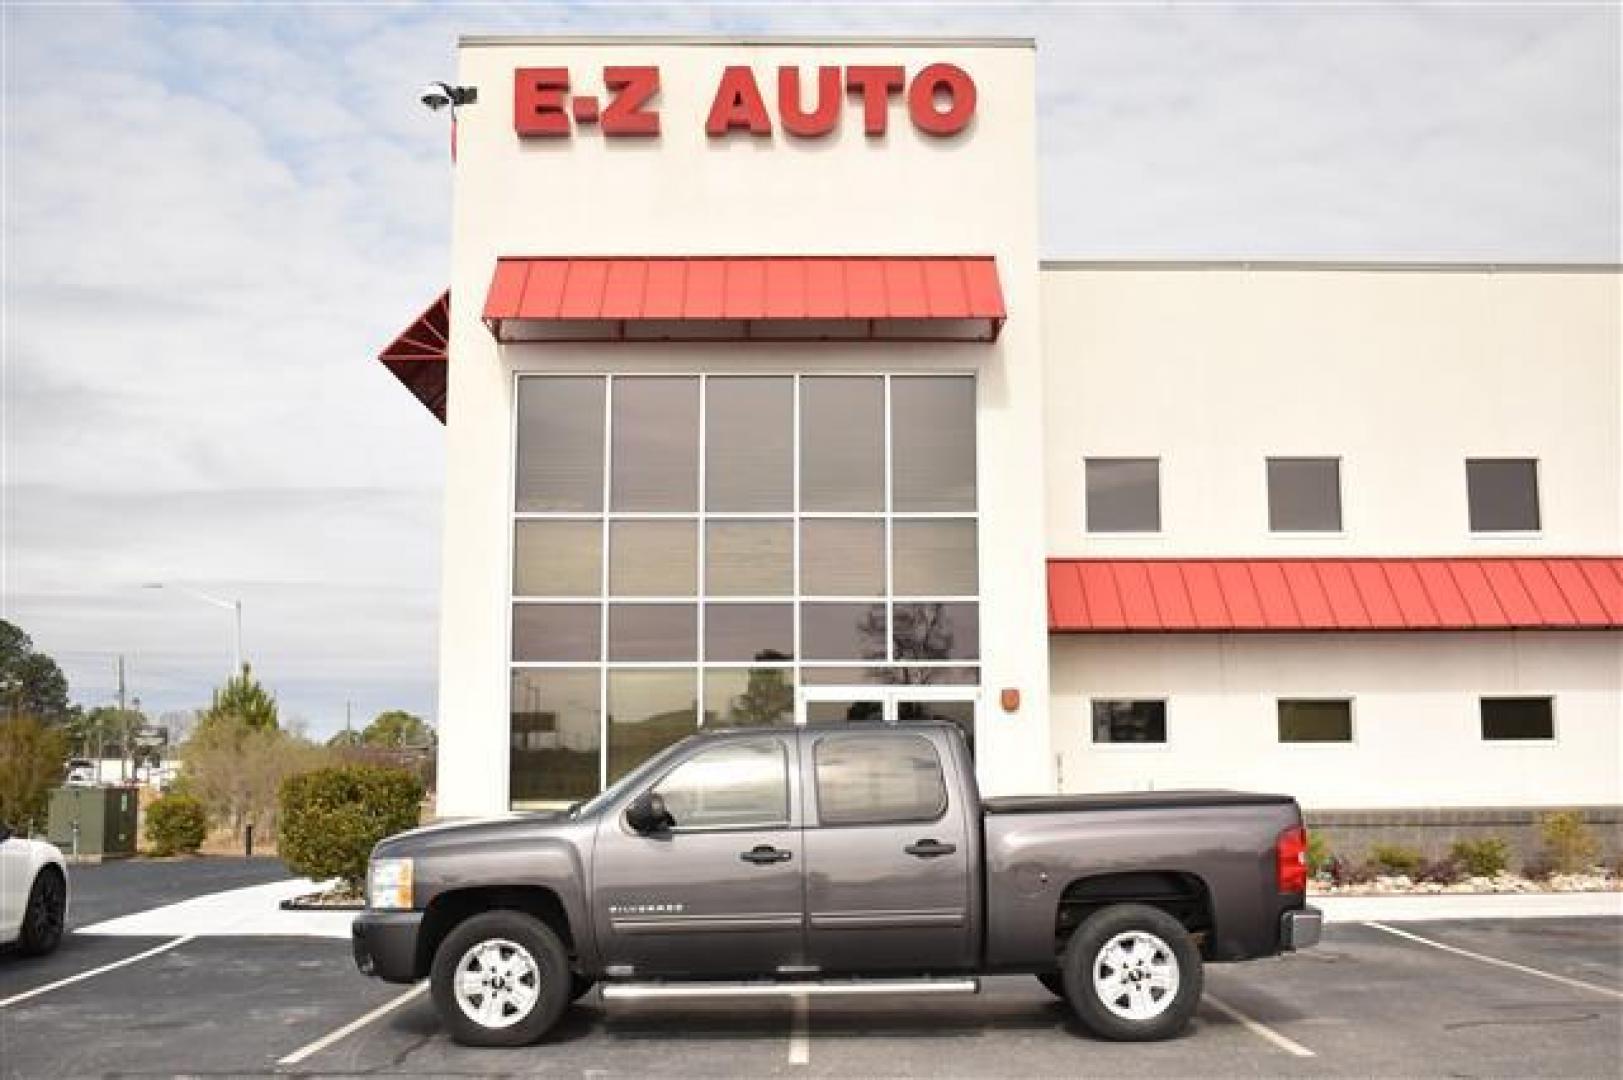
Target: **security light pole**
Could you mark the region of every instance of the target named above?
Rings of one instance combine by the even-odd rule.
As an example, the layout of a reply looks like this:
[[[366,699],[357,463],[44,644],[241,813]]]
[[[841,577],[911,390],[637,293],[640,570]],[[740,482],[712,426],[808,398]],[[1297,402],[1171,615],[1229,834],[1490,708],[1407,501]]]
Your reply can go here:
[[[240,599],[228,599],[219,597],[185,586],[162,582],[146,583],[143,588],[154,589],[171,589],[207,603],[230,610],[234,613],[234,651],[235,665],[233,669],[233,677],[241,674],[243,667],[242,632],[242,603]]]

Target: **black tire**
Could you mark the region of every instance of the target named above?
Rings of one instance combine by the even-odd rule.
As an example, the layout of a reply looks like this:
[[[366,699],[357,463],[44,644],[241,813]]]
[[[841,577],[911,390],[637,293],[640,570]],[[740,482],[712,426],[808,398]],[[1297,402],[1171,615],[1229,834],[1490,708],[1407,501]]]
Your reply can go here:
[[[41,956],[53,952],[59,945],[64,934],[67,896],[66,881],[61,871],[55,865],[47,865],[40,870],[32,884],[17,941],[17,951],[24,956]]]
[[[1059,971],[1037,974],[1035,978],[1051,993],[1062,1000],[1068,1000],[1063,973]]]
[[[572,974],[572,980],[570,998],[572,1002],[580,1000],[594,988],[597,980],[577,972]]]
[[[1203,961],[1192,939],[1177,919],[1157,908],[1136,903],[1109,906],[1093,914],[1075,931],[1062,956],[1062,968],[1068,1000],[1084,1026],[1099,1037],[1117,1041],[1153,1041],[1171,1038],[1184,1030],[1199,1003],[1203,986]],[[1120,943],[1122,997],[1114,997],[1096,986],[1095,967],[1103,952],[1123,935],[1132,935]],[[1142,1017],[1130,1017],[1117,1010],[1129,1011],[1136,1005],[1153,1011]],[[1108,986],[1114,969],[1107,958],[1100,971]],[[1162,994],[1154,993],[1169,971],[1176,988],[1161,986]]]
[[[435,953],[431,969],[431,993],[439,1016],[453,1040],[463,1045],[487,1047],[514,1047],[536,1042],[552,1028],[571,1001],[573,975],[566,950],[554,932],[538,919],[518,911],[498,910],[475,915],[452,929]],[[502,1025],[486,1023],[463,1008],[455,987],[458,965],[479,945],[503,941],[526,954],[534,970],[517,977],[519,983],[536,991],[526,1012],[502,1015]],[[503,958],[523,965],[523,960],[514,950]],[[505,974],[496,975],[492,966],[493,977],[510,978]]]

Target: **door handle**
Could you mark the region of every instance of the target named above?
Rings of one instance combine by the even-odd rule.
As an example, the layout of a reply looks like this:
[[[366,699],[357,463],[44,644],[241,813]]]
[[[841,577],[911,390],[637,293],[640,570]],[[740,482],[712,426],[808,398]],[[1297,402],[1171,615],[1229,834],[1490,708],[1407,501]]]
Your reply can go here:
[[[937,841],[933,839],[922,839],[906,846],[903,850],[908,854],[921,858],[933,858],[953,854],[956,850],[956,845]]]
[[[792,857],[792,852],[775,848],[769,845],[759,845],[749,850],[741,853],[739,857],[744,861],[759,865],[763,865],[789,861]]]

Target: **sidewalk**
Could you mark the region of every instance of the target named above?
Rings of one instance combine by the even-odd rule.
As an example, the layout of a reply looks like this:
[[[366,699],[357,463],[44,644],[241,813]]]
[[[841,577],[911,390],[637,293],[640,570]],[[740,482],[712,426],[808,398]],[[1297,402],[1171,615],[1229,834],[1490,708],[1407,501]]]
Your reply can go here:
[[[85,926],[76,930],[76,934],[150,937],[295,936],[348,939],[355,911],[284,911],[278,906],[282,900],[319,890],[323,886],[302,877],[208,894]]]
[[[1396,922],[1440,920],[1519,919],[1573,917],[1623,917],[1623,892],[1562,893],[1448,894],[1342,896],[1309,895],[1308,903],[1322,910],[1327,922]]]

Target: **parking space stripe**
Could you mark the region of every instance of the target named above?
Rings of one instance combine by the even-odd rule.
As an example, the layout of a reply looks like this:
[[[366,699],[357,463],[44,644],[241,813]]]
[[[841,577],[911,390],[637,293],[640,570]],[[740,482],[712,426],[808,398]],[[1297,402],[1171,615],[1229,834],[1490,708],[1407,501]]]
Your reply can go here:
[[[792,1007],[790,1035],[788,1054],[788,1063],[794,1065],[804,1065],[809,1063],[809,998],[804,993],[794,996]]]
[[[429,989],[430,984],[425,979],[404,993],[323,1037],[285,1056],[277,1061],[278,1066],[296,1064],[345,1038],[349,1035],[415,999]]]
[[[175,948],[195,939],[195,935],[184,935],[142,952],[12,996],[0,1001],[0,1010],[44,994],[88,979],[101,974],[132,964]]]
[[[1427,938],[1377,922],[1364,922],[1365,926],[1439,950],[1575,988],[1585,990],[1623,1000],[1623,991],[1561,975],[1450,945]]]
[[[1267,1026],[1207,992],[1203,997],[1204,1002],[1240,1024],[1254,1034],[1284,1051],[1298,1057],[1311,1058],[1317,1056],[1313,1051]]]

